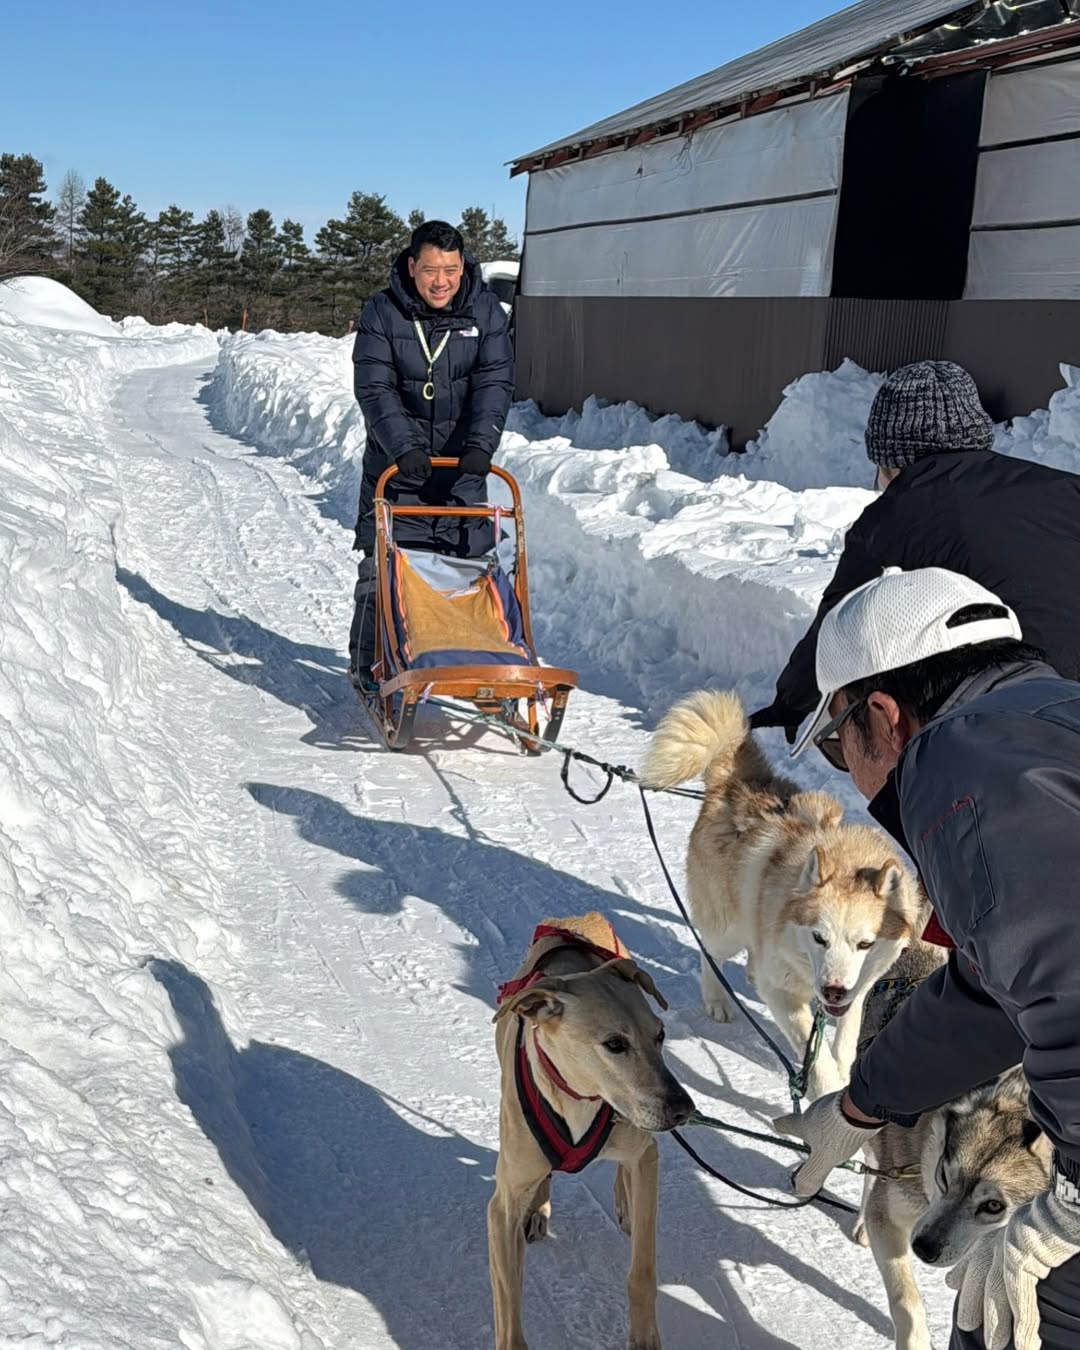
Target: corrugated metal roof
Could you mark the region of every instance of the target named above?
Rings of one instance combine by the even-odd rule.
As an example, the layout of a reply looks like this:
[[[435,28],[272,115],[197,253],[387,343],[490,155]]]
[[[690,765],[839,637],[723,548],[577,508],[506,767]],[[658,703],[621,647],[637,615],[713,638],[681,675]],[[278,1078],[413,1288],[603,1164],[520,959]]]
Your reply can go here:
[[[589,142],[628,134],[644,127],[666,122],[717,104],[734,104],[745,98],[803,84],[812,79],[830,75],[959,14],[979,7],[978,0],[877,0],[862,0],[846,9],[686,83],[544,147],[515,158],[515,164]]]

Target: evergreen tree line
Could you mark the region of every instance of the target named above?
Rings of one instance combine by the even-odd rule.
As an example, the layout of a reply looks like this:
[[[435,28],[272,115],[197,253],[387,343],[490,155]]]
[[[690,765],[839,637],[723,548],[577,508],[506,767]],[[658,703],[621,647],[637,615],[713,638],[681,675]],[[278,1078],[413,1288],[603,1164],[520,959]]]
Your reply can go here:
[[[214,327],[344,332],[361,302],[386,285],[391,264],[425,214],[413,209],[405,220],[378,193],[353,192],[343,217],[325,222],[309,246],[300,223],[286,218],[277,225],[269,209],[254,210],[244,218],[234,207],[209,211],[201,221],[174,203],[150,220],[130,197],[99,176],[88,190],[78,173],[68,172],[50,201],[42,164],[31,155],[0,154],[0,279],[29,272],[44,272],[69,286],[99,311],[116,318],[135,313],[152,322],[202,322]],[[480,261],[519,257],[504,220],[473,206],[463,211],[459,226],[469,251]]]

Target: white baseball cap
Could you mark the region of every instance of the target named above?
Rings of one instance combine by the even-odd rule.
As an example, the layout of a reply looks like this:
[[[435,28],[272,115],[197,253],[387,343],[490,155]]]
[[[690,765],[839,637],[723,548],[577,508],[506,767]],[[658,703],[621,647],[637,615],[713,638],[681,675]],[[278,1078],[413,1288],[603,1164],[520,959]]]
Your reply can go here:
[[[848,594],[826,615],[819,630],[816,653],[816,682],[823,695],[811,722],[790,753],[793,759],[803,753],[830,718],[829,704],[837,692],[856,681],[901,668],[936,655],[965,646],[1004,639],[1021,640],[1022,632],[1015,614],[996,595],[969,578],[939,567],[908,571],[889,566],[883,574]],[[955,614],[969,607],[992,605],[1005,611],[999,616],[951,624]]]

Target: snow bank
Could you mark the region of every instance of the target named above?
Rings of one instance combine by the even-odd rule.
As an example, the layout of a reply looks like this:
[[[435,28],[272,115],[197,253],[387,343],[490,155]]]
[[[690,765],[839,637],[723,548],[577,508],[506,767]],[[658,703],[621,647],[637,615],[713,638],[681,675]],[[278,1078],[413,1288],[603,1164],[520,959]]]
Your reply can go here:
[[[116,370],[207,357],[217,349],[212,335],[192,329],[131,339],[24,324],[0,313],[0,627],[4,640],[0,672],[0,968],[0,1202],[6,1215],[0,1238],[5,1341],[27,1346],[76,1343],[85,1350],[267,1345],[294,1350],[306,1345],[284,1298],[259,1288],[261,1230],[212,1179],[192,1195],[189,1130],[201,1139],[177,1096],[169,1053],[185,1038],[159,973],[172,962],[214,973],[236,945],[215,917],[228,911],[228,899],[215,891],[213,846],[203,843],[192,789],[175,774],[175,747],[159,728],[152,687],[126,611],[134,603],[117,578],[116,535],[122,524],[117,459],[103,439],[102,426]],[[245,1333],[222,1333],[226,1285],[252,1316]]]
[[[1080,368],[1062,364],[1060,368],[1065,387],[1051,397],[1048,409],[1035,411],[1030,416],[1013,419],[1012,423],[996,428],[995,449],[1080,474]]]
[[[798,378],[784,390],[782,401],[757,439],[748,444],[736,471],[751,479],[781,482],[793,490],[831,486],[872,488],[874,474],[866,456],[864,434],[870,407],[883,376],[870,374],[848,359],[834,372],[811,373]]]
[[[528,441],[539,441],[579,449],[629,449],[656,446],[662,449],[669,466],[686,475],[708,481],[725,470],[721,461],[729,452],[727,432],[723,427],[711,431],[696,422],[669,415],[656,417],[632,401],[616,404],[590,396],[579,413],[573,409],[560,417],[544,417],[532,400],[515,405],[507,422],[507,430],[518,434]]]
[[[755,480],[778,481],[795,490],[832,485],[870,487],[874,476],[865,454],[864,431],[871,403],[884,377],[866,372],[848,359],[834,372],[812,373],[799,378],[786,388],[782,402],[757,439],[748,445],[743,456],[731,456],[720,466]],[[997,426],[995,433],[996,450],[1080,474],[1080,369],[1063,364],[1060,368],[1065,387],[1052,396],[1048,408]]]
[[[347,526],[355,521],[366,432],[362,416],[352,392],[352,337],[336,339],[313,334],[282,335],[266,330],[258,334],[239,334],[222,338],[220,362],[209,394],[219,421],[229,432],[289,461],[317,486],[325,512]]]
[[[115,336],[117,330],[112,321],[99,313],[67,287],[49,277],[35,276],[21,276],[0,284],[0,313],[5,313],[24,324],[107,337]]]

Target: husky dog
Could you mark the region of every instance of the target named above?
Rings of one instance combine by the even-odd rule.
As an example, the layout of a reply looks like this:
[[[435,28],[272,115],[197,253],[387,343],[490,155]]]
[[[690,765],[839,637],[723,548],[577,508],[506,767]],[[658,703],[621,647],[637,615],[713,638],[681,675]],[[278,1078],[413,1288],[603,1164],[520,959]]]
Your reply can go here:
[[[1003,1225],[1016,1209],[1048,1186],[1051,1154],[1049,1143],[1028,1113],[1028,1090],[1021,1069],[1014,1069],[936,1112],[926,1114],[912,1130],[889,1124],[864,1145],[866,1160],[876,1168],[894,1173],[895,1178],[867,1176],[855,1240],[870,1246],[885,1286],[898,1350],[931,1350],[926,1315],[912,1272],[910,1251],[930,1265],[952,1266],[987,1229]],[[864,1009],[861,1046],[870,1042],[898,1008],[906,994],[945,960],[944,950],[918,941],[907,948],[887,977],[874,987]]]
[[[704,774],[705,799],[690,838],[687,861],[688,905],[707,949],[718,962],[746,950],[751,978],[797,1057],[803,1054],[813,1024],[811,1004],[814,999],[839,1023],[832,1049],[823,1046],[808,1083],[808,1096],[815,1097],[846,1084],[856,1048],[863,1001],[872,984],[887,971],[913,935],[919,907],[915,885],[882,834],[867,826],[841,823],[842,806],[828,794],[799,792],[796,784],[775,774],[751,737],[744,708],[735,694],[700,690],[675,704],[659,723],[646,755],[641,777],[648,786],[667,787]],[[730,1021],[734,1013],[723,988],[703,958],[701,980],[705,1010],[719,1022]]]

